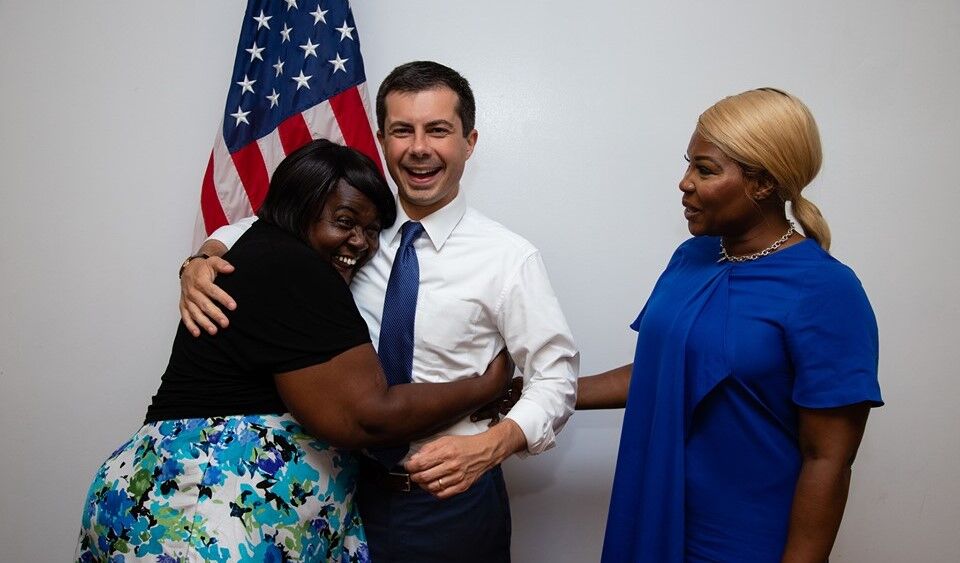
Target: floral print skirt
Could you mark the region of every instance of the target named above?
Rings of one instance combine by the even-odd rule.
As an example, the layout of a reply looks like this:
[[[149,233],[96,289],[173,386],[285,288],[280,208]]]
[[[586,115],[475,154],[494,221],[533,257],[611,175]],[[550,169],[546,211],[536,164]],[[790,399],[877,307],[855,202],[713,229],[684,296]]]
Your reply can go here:
[[[253,415],[159,421],[144,425],[132,438],[115,451],[97,472],[84,505],[77,560],[115,563],[141,561],[172,563],[208,561],[225,562],[331,561],[341,563],[370,561],[365,536],[353,501],[357,464],[352,454],[331,447],[309,436],[289,414],[281,415]]]

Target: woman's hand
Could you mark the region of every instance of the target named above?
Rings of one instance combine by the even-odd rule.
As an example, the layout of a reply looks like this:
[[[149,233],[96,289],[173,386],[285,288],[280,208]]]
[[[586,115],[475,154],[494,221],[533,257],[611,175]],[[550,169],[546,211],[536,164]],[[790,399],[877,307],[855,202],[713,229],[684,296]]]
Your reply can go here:
[[[492,427],[500,421],[500,417],[507,414],[517,402],[521,396],[524,384],[524,379],[519,376],[512,378],[510,384],[504,392],[496,398],[471,414],[470,419],[473,422],[478,422],[482,420],[489,420],[488,427]]]
[[[484,419],[493,419],[494,424],[499,418],[498,413],[501,407],[501,403],[504,399],[508,400],[512,388],[517,385],[515,381],[510,380],[515,371],[515,365],[505,347],[492,360],[484,373],[479,376],[485,387],[489,389],[494,393],[491,397],[490,402],[475,411],[471,416],[471,420],[475,422]],[[514,378],[514,380],[519,379],[519,386],[522,391],[523,378]],[[519,397],[519,390],[516,397],[506,410],[513,405]]]
[[[226,328],[229,323],[220,306],[233,311],[237,305],[230,296],[214,283],[217,275],[233,273],[234,267],[220,257],[228,250],[223,244],[215,240],[208,240],[198,251],[210,257],[205,259],[194,259],[185,265],[180,278],[181,292],[179,307],[182,320],[185,326],[193,336],[199,336],[201,327],[211,335],[216,334],[218,327]]]

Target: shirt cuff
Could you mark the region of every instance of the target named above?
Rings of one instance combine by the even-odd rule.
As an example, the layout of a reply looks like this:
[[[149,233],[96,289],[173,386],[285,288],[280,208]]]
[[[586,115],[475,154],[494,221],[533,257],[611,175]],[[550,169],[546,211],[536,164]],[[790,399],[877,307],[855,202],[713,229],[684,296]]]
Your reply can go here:
[[[556,436],[551,423],[551,419],[544,409],[532,400],[521,398],[505,417],[514,421],[520,428],[526,438],[527,446],[526,451],[521,451],[515,454],[522,458],[531,455],[537,455],[555,446]]]
[[[226,246],[229,251],[237,241],[254,223],[258,218],[255,216],[245,218],[241,219],[234,223],[220,227],[209,236],[207,240],[217,240]]]

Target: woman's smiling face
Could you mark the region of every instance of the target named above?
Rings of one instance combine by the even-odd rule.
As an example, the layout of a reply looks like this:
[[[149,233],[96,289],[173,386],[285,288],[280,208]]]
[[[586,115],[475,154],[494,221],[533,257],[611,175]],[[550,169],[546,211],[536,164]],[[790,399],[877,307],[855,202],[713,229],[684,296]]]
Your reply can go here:
[[[679,184],[683,194],[682,203],[691,235],[736,236],[748,231],[764,219],[762,211],[751,194],[757,192],[758,182],[745,176],[740,165],[728,157],[717,147],[695,132],[691,138],[686,155],[689,164]]]
[[[320,215],[308,232],[309,245],[331,263],[348,284],[356,272],[378,250],[381,225],[379,213],[374,203],[363,193],[341,180],[333,189],[327,197]]]

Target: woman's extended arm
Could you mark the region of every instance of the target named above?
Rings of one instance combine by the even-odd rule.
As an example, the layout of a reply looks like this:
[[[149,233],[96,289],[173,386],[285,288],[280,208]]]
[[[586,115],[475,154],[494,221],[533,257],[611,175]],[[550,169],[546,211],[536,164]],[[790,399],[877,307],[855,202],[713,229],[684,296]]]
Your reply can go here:
[[[340,354],[325,363],[277,375],[274,379],[281,397],[296,419],[312,434],[328,441],[335,446],[355,448],[399,443],[441,427],[460,418],[497,397],[507,387],[513,368],[505,351],[497,356],[483,375],[447,383],[418,383],[388,386],[372,344],[363,344]]]
[[[626,404],[633,364],[628,364],[597,375],[580,377],[578,381],[578,387],[576,407],[577,410],[624,408]]]
[[[828,560],[842,517],[848,493],[852,465],[863,434],[869,410],[867,402],[844,407],[825,409],[800,409],[799,428],[802,465],[793,500],[788,537],[783,559],[783,563],[821,563]]]

